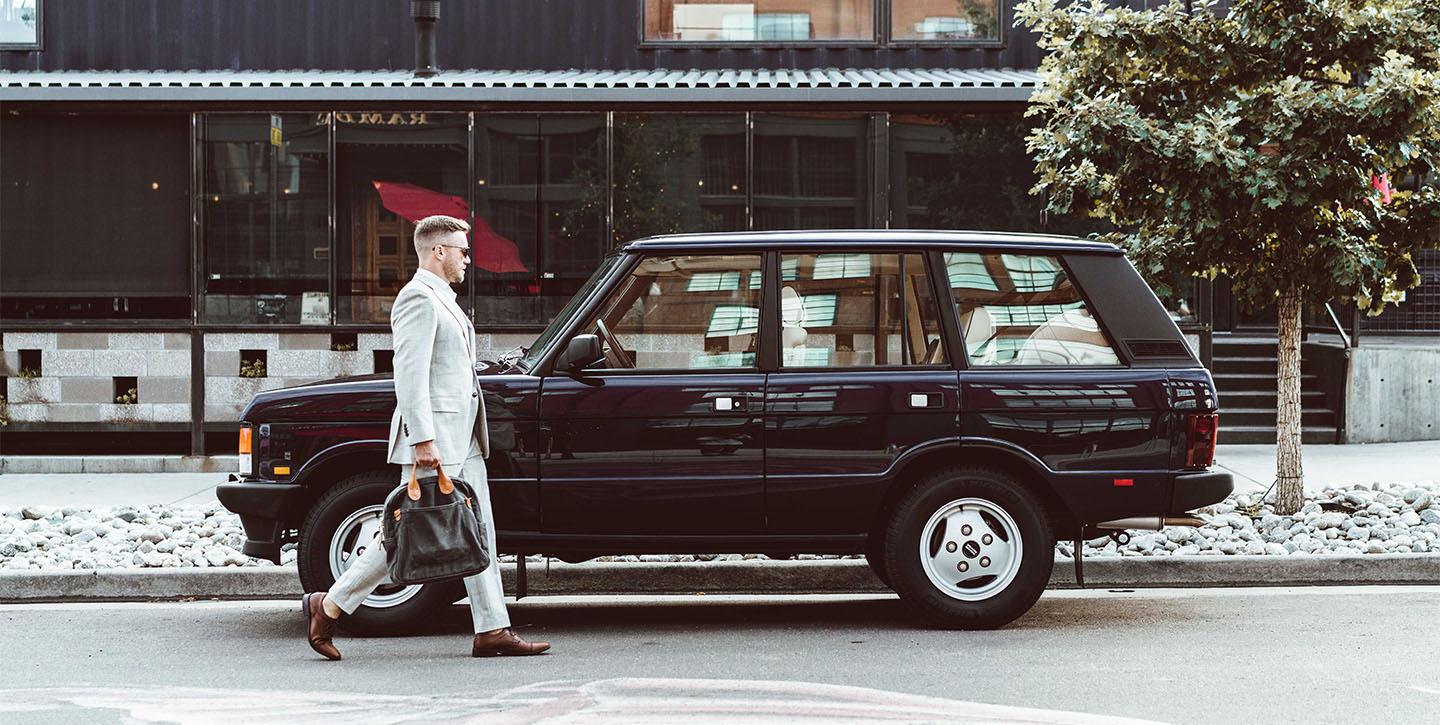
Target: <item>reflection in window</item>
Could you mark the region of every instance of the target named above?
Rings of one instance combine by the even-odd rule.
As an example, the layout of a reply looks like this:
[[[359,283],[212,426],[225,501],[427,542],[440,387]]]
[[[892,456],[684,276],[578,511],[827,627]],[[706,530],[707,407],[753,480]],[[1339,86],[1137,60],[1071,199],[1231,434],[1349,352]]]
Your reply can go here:
[[[620,244],[639,238],[661,234],[746,229],[745,118],[743,114],[712,115],[700,114],[616,114],[614,133],[614,244]]]
[[[740,272],[702,272],[694,275],[687,283],[686,292],[713,292],[725,290],[739,290]]]
[[[996,282],[986,269],[984,260],[979,253],[952,253],[945,256],[948,277],[951,288],[962,288],[998,290]]]
[[[750,42],[800,42],[818,40],[874,40],[874,14],[872,0],[754,0],[750,3],[731,0],[645,0],[644,11],[645,40],[652,41],[743,43]]]
[[[51,114],[8,109],[0,117],[0,318],[36,320],[191,319],[190,289],[194,270],[190,250],[191,127],[189,114]]]
[[[203,116],[205,176],[200,198],[204,213],[204,274],[202,316],[209,322],[329,324],[329,128],[313,114],[210,114]],[[400,243],[395,236],[381,237],[382,250],[396,255]]]
[[[944,257],[970,362],[975,366],[1012,365],[1112,365],[1120,363],[1113,348],[1078,291],[1074,288],[1057,258],[1040,255],[946,253]]]
[[[816,257],[813,270],[813,278],[817,280],[832,279],[863,278],[871,274],[871,254],[821,254]]]
[[[898,228],[951,229],[976,229],[1081,235],[1107,229],[1102,221],[1076,213],[1064,215],[1046,214],[1044,198],[1028,194],[1036,180],[1025,146],[1025,137],[1034,123],[1018,112],[920,115],[892,114],[890,118],[890,183],[892,226]]]
[[[4,46],[8,49],[21,49],[38,47],[40,39],[41,0],[4,0],[0,5],[0,46]]]
[[[781,362],[786,367],[843,367],[944,364],[945,356],[940,334],[939,307],[935,299],[923,259],[920,255],[872,254],[805,254],[782,256],[782,262],[794,261],[798,268],[797,278],[783,282],[780,292],[781,337]]]
[[[428,215],[443,214],[469,220],[467,185],[468,120],[463,114],[339,112],[333,114],[336,137],[336,177],[338,318],[342,321],[383,323],[389,320],[390,308],[399,290],[414,274],[418,259],[413,244],[414,223]],[[484,235],[485,227],[477,223],[472,232],[473,265],[514,265],[518,262],[503,240]],[[460,295],[461,306],[468,305],[468,295]]]
[[[869,161],[866,141],[870,118],[863,114],[754,114],[754,145],[756,192],[753,199],[755,228],[765,230],[859,228],[869,226]]]
[[[569,114],[477,114],[475,118],[475,224],[489,228],[491,236],[514,248],[515,259],[509,264],[484,264],[478,258],[473,273],[477,322],[481,324],[534,324],[551,319],[599,265],[608,247],[604,235],[604,212],[608,203],[605,165],[605,122],[602,113]]]
[[[623,280],[595,316],[580,329],[599,335],[607,350],[605,368],[672,369],[754,366],[759,319],[760,287],[739,284],[761,268],[761,255],[655,256],[642,261],[629,278]]]
[[[891,38],[900,41],[999,41],[1001,32],[1000,0],[891,0]]]
[[[759,309],[755,307],[732,305],[718,305],[714,310],[706,333],[707,337],[712,337],[726,335],[749,335],[758,331]]]

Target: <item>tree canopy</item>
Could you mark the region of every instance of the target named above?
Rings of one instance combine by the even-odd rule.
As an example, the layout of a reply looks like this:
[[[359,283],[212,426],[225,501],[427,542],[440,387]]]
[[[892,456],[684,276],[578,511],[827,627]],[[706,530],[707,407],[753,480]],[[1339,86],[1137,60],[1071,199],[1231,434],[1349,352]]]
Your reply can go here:
[[[1119,9],[1101,1],[1027,0],[1016,7],[1016,22],[1036,31],[1045,54],[1040,69],[1047,85],[1034,96],[1029,113],[1043,122],[1027,139],[1038,177],[1034,192],[1045,194],[1053,212],[1086,212],[1112,222],[1118,230],[1101,236],[1124,246],[1144,273],[1227,274],[1238,297],[1262,305],[1288,292],[1313,303],[1342,298],[1377,312],[1419,281],[1411,255],[1432,239],[1440,213],[1440,194],[1423,180],[1440,150],[1440,0],[1234,0],[1226,9],[1214,1],[1176,1],[1148,10]]]

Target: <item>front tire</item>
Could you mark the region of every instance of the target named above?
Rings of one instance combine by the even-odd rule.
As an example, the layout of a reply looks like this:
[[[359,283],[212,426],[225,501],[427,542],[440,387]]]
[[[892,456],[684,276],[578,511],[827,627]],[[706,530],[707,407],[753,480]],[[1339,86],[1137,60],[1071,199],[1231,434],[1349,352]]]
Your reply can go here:
[[[380,516],[386,496],[399,485],[399,471],[385,470],[359,474],[343,480],[322,496],[311,509],[301,528],[297,557],[300,579],[306,592],[327,590],[367,547],[380,544],[375,537],[380,529]],[[341,618],[339,625],[349,632],[364,635],[387,635],[414,632],[434,614],[463,596],[463,585],[459,580],[422,585],[383,585],[377,588],[354,613]]]
[[[1003,626],[1027,612],[1039,598],[1053,570],[1054,542],[1043,508],[1033,495],[1009,476],[992,468],[944,468],[925,477],[896,507],[884,540],[884,563],[892,585],[906,605],[923,620],[935,626],[950,629],[989,629]]]

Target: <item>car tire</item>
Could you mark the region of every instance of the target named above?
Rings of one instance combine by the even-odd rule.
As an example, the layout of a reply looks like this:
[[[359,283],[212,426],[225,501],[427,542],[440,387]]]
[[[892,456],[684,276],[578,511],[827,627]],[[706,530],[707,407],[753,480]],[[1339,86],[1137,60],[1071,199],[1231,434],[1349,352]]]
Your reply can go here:
[[[300,530],[297,561],[301,582],[306,592],[328,590],[351,560],[379,528],[379,517],[385,499],[399,484],[399,470],[388,469],[359,474],[346,478],[322,495],[310,510]],[[354,613],[342,617],[338,625],[351,633],[363,635],[388,635],[414,632],[433,619],[433,614],[456,601],[464,594],[463,583],[458,580],[422,585],[401,586],[389,585],[378,587]]]
[[[1053,569],[1054,543],[1042,505],[1031,493],[1004,472],[988,468],[966,467],[939,470],[926,476],[898,503],[885,534],[884,561],[893,587],[907,607],[932,626],[949,629],[991,629],[1005,625],[1030,610],[1048,583]]]

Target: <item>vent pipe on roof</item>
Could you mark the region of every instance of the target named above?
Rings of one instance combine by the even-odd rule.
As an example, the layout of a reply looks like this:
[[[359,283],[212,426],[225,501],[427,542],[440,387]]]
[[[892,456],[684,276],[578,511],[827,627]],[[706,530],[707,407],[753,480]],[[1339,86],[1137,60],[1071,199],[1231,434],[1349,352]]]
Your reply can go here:
[[[414,76],[419,77],[431,77],[437,74],[435,27],[439,18],[440,0],[410,0],[411,14],[416,28],[416,43],[415,48],[416,58]]]

